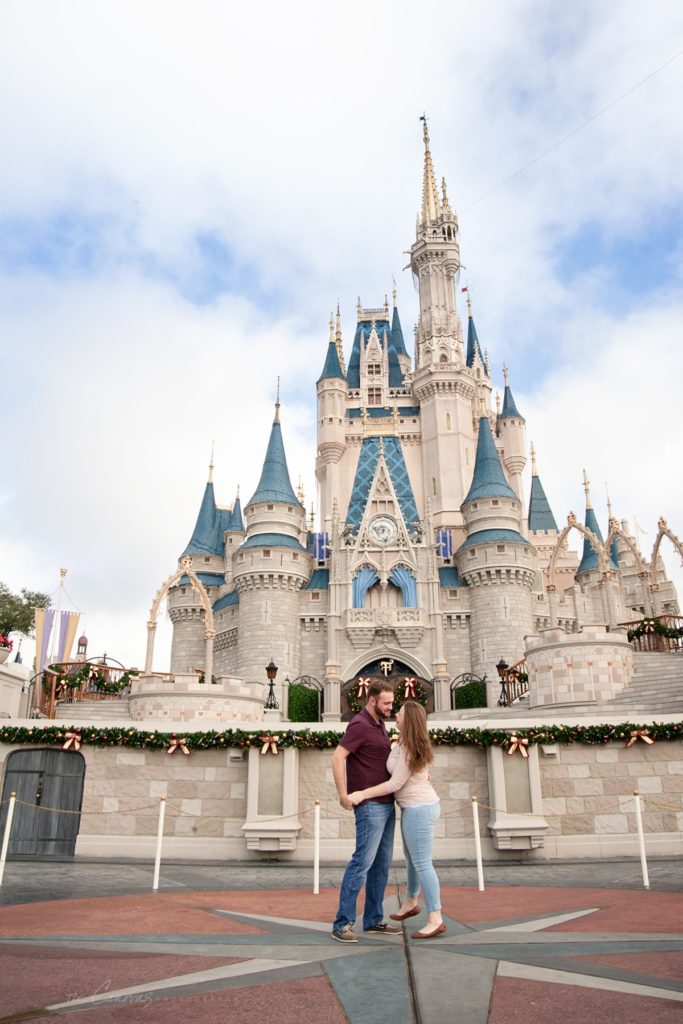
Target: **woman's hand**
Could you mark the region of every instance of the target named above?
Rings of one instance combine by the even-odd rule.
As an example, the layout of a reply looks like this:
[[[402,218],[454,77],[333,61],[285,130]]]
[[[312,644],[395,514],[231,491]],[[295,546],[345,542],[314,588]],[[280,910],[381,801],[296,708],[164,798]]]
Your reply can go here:
[[[363,795],[363,791],[356,791],[348,794],[348,798],[352,805],[356,806],[362,802],[364,798]]]

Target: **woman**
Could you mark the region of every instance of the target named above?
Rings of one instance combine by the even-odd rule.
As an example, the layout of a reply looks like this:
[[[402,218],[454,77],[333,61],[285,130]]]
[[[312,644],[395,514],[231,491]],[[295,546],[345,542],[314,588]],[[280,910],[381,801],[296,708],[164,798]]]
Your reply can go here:
[[[439,882],[432,863],[433,828],[440,815],[439,797],[429,782],[428,767],[433,759],[425,709],[416,702],[406,700],[397,714],[396,722],[400,735],[399,741],[392,749],[387,761],[387,768],[391,774],[391,779],[376,786],[349,794],[349,799],[355,806],[366,800],[393,793],[401,811],[401,828],[407,868],[407,895],[400,912],[390,917],[400,922],[418,914],[417,896],[421,887],[428,912],[427,926],[411,934],[414,939],[428,939],[444,933],[447,929],[442,919]]]

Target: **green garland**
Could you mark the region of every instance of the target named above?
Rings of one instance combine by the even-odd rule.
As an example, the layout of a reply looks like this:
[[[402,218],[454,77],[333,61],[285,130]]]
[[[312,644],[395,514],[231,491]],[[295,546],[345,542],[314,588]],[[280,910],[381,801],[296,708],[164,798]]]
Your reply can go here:
[[[154,750],[165,750],[178,734],[147,729],[97,726],[80,727],[66,726],[0,726],[0,743],[63,746],[67,733],[77,732],[81,744],[99,747],[123,747]],[[551,725],[514,730],[517,737],[528,740],[528,744],[575,744],[598,745],[629,740],[633,731],[647,728],[649,737],[656,741],[683,740],[683,721],[676,723],[654,723],[645,725],[626,722],[615,725]],[[324,749],[337,747],[343,732],[302,730],[270,733],[265,724],[250,730],[230,729],[222,731],[189,732],[182,734],[189,750],[204,750],[261,747],[263,734],[273,735],[280,747],[294,747],[298,749]],[[510,745],[512,730],[470,728],[462,729],[450,727],[429,730],[432,744],[443,746],[471,746],[481,749],[498,746],[504,749]]]
[[[130,685],[132,678],[139,676],[139,671],[132,669],[124,671],[117,681],[108,680],[101,668],[86,662],[81,668],[74,672],[66,672],[61,670],[58,664],[49,666],[50,671],[55,674],[55,686],[61,685],[69,689],[74,689],[83,683],[90,682],[96,687],[96,692],[108,695],[115,695],[124,691]]]
[[[629,642],[649,634],[655,633],[661,636],[673,639],[678,639],[683,638],[683,627],[668,627],[658,619],[644,618],[637,626],[627,631],[627,638]]]

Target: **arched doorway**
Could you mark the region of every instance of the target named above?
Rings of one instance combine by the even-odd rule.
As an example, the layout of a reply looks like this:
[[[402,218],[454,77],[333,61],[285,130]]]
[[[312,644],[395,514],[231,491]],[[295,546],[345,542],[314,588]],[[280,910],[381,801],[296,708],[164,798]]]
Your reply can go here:
[[[15,807],[8,853],[17,856],[73,856],[80,823],[85,769],[85,760],[79,752],[41,748],[14,751],[7,758],[2,794],[3,805],[0,814],[0,834],[3,833],[10,793],[15,791],[17,799]]]
[[[425,707],[428,714],[434,711],[434,695],[432,682],[420,676],[404,662],[388,654],[368,662],[349,680],[341,686],[341,721],[347,721],[365,705],[367,685],[376,680],[388,683],[394,690],[396,698],[394,708],[395,714],[405,698],[418,699]]]

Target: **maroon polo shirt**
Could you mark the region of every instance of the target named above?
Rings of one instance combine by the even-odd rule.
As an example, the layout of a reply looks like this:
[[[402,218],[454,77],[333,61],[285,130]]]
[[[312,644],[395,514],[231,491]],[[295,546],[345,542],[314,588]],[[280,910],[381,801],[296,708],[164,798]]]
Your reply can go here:
[[[364,707],[349,723],[340,743],[350,753],[346,760],[347,788],[349,793],[375,786],[387,781],[390,777],[386,764],[391,747],[384,720],[376,721]],[[373,799],[383,803],[391,803],[394,799],[393,793]]]

